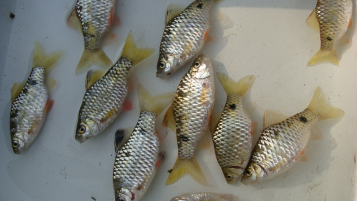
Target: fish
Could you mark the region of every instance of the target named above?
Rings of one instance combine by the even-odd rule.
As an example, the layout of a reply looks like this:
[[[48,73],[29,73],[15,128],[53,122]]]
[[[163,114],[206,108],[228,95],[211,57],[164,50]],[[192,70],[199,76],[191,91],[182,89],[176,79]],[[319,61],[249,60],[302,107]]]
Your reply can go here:
[[[329,62],[339,67],[339,59],[336,52],[336,42],[344,37],[345,43],[349,43],[349,39],[345,35],[347,29],[352,27],[352,9],[353,7],[352,0],[318,0],[316,7],[309,16],[306,21],[308,25],[317,30],[320,34],[321,45],[320,49],[311,59],[306,66],[311,66],[316,65],[323,62]]]
[[[75,74],[78,75],[86,72],[92,65],[96,65],[102,68],[108,68],[112,65],[112,61],[108,57],[102,50],[100,46],[104,38],[108,33],[114,21],[115,7],[116,0],[77,0],[73,9],[69,14],[67,18],[67,25],[72,28],[82,33],[84,40],[84,44],[85,48],[76,69]]]
[[[154,177],[158,167],[165,158],[165,154],[160,151],[160,142],[163,138],[162,134],[157,134],[155,124],[157,117],[172,101],[174,94],[173,92],[166,93],[153,97],[151,95],[145,88],[139,85],[137,90],[140,109],[140,115],[136,125],[127,141],[126,141],[122,147],[116,146],[116,155],[113,170],[113,185],[116,201],[139,201],[143,197]],[[116,131],[116,137],[115,142],[121,142],[123,135]]]
[[[21,83],[15,83],[11,91],[10,129],[11,139],[13,152],[16,154],[20,154],[29,147],[38,135],[45,121],[47,114],[53,105],[54,101],[49,99],[48,91],[55,83],[54,79],[49,79],[47,75],[53,68],[55,63],[64,53],[64,51],[55,51],[45,55],[43,48],[39,42],[35,40],[33,52],[33,65],[30,74],[25,82]]]
[[[288,117],[276,111],[268,110],[265,112],[263,120],[263,130],[256,144],[251,156],[249,164],[244,173],[241,181],[246,185],[264,181],[284,172],[294,165],[304,153],[306,147],[311,137],[311,127],[317,122],[321,120],[341,117],[344,115],[344,111],[328,104],[325,99],[325,95],[320,87],[317,87],[309,105],[305,110],[290,117]]]
[[[183,10],[172,4],[169,5],[166,12],[166,24],[160,44],[160,49],[157,67],[157,72],[156,76],[163,79],[183,66],[192,58],[199,53],[208,37],[208,35],[210,28],[210,18],[209,14],[211,8],[217,0],[195,0],[188,7]]]
[[[236,82],[228,76],[221,73],[217,73],[217,76],[223,87],[227,95],[227,99],[222,114],[213,134],[212,139],[214,146],[216,157],[228,184],[233,184],[241,175],[244,171],[249,161],[252,148],[253,132],[252,125],[253,125],[247,113],[243,107],[242,100],[244,95],[249,89],[255,81],[255,77],[252,75],[247,76]]]
[[[215,99],[214,94],[215,90],[213,69],[209,57],[201,53],[195,60],[189,70],[184,76],[180,82],[176,91],[174,100],[164,117],[163,124],[176,133],[178,148],[178,157],[166,182],[166,186],[172,184],[179,180],[184,175],[188,173],[199,183],[203,185],[207,185],[206,179],[194,155],[197,143],[204,135],[208,128],[209,122],[213,108]]]
[[[128,110],[132,107],[131,102],[125,101],[128,93],[130,79],[132,76],[132,67],[149,56],[154,52],[154,48],[148,48],[138,49],[131,33],[129,33],[125,42],[122,54],[114,65],[101,77],[101,73],[92,73],[89,71],[87,75],[87,79],[86,91],[83,98],[81,106],[79,110],[75,139],[81,143],[92,137],[97,135],[106,129],[117,117],[122,110]]]
[[[191,193],[183,194],[183,195],[172,198],[170,201],[238,201],[239,199],[238,197],[232,194],[223,194],[209,193],[204,192],[200,193],[196,193],[190,194]]]

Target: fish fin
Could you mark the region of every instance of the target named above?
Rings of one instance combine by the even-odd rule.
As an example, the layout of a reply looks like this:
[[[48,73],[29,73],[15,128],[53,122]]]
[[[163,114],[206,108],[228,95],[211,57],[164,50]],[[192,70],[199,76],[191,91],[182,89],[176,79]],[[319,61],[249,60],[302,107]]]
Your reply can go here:
[[[118,38],[116,34],[112,31],[110,31],[105,37],[103,41],[103,44],[106,45],[110,45],[116,43],[118,40]]]
[[[252,137],[253,137],[256,131],[256,128],[258,124],[258,122],[251,122],[251,129],[250,133]]]
[[[186,6],[181,5],[177,5],[172,3],[170,4],[169,4],[166,10],[165,15],[165,25],[167,25],[171,20],[182,12],[186,7]]]
[[[111,26],[118,27],[121,25],[121,21],[118,15],[115,15],[114,18],[113,25]]]
[[[313,128],[313,130],[311,134],[311,140],[318,140],[323,139],[323,135],[319,129],[317,128]]]
[[[65,52],[61,50],[57,51],[54,51],[45,55],[42,45],[37,41],[36,40],[34,44],[33,55],[33,67],[44,67],[46,73],[50,72],[50,71],[54,65],[54,64],[64,53]]]
[[[207,39],[209,35],[208,36],[210,28],[210,26],[206,31],[202,40],[202,41],[206,41],[206,39]],[[212,38],[211,37],[211,39],[212,39]]]
[[[82,33],[82,26],[80,20],[77,15],[76,10],[76,8],[74,7],[67,17],[66,21],[66,25],[71,28],[78,32],[78,33]]]
[[[311,13],[307,19],[306,22],[308,26],[309,26],[318,32],[320,32],[320,27],[319,22],[316,15],[316,7]]]
[[[137,92],[139,101],[140,111],[144,111],[156,113],[157,115],[161,113],[167,106],[167,105],[171,103],[173,98],[174,93],[172,92],[161,94],[154,97],[140,84],[138,86],[138,90]]]
[[[308,110],[316,114],[320,117],[320,120],[325,119],[335,118],[340,117],[344,115],[344,111],[336,107],[330,105],[326,103],[325,97],[321,88],[319,87],[317,87],[314,94],[312,99],[307,109]]]
[[[22,81],[24,82],[14,83],[12,88],[11,91],[11,101],[13,102],[16,97],[20,94],[23,88],[26,84],[26,81]]]
[[[129,100],[125,100],[122,106],[122,111],[129,111],[133,109],[133,105],[131,101]]]
[[[56,82],[56,80],[50,77],[48,77],[47,79],[46,77],[45,85],[48,90],[54,89],[52,88],[55,86]]]
[[[102,50],[103,49],[91,50],[87,50],[85,49],[77,66],[75,73],[75,75],[79,75],[83,73],[89,69],[92,65],[96,65],[97,66],[105,69],[109,68],[112,64],[112,62]]]
[[[304,161],[306,161],[304,162],[308,161],[308,156],[307,158],[306,150],[307,148],[303,149],[295,158],[296,162],[297,160]]]
[[[212,37],[209,35],[208,35],[205,41],[205,45],[206,44],[214,40],[213,37]]]
[[[165,185],[169,185],[174,183],[178,181],[181,177],[188,173],[189,174],[190,174],[192,178],[202,185],[206,186],[207,185],[207,181],[197,161],[194,157],[190,159],[185,159],[181,160],[179,156],[178,157],[171,172],[166,181]]]
[[[338,56],[337,55],[336,50],[329,51],[327,50],[322,50],[320,49],[310,60],[307,65],[307,66],[311,66],[316,65],[323,62],[327,61],[337,66],[339,66]]]
[[[176,132],[176,123],[174,117],[173,111],[173,107],[171,103],[171,106],[170,106],[165,114],[163,121],[163,125],[166,127],[168,127],[174,132]]]
[[[288,118],[287,116],[277,111],[270,110],[266,110],[264,114],[263,121],[263,127],[264,129],[274,124],[280,123],[281,122]]]
[[[155,132],[158,138],[160,143],[162,143],[166,137],[168,133],[168,129],[166,127],[164,128],[156,129]]]
[[[337,45],[341,46],[346,45],[350,43],[350,40],[347,35],[343,35],[337,42]]]
[[[156,169],[163,163],[166,158],[166,152],[164,151],[163,151],[159,152],[159,154],[158,159],[155,165],[155,169]]]
[[[204,135],[202,139],[201,140],[200,144],[200,148],[206,150],[210,148],[211,146],[209,138],[207,135]]]
[[[352,28],[353,24],[352,16],[351,16],[348,27],[350,30]]]
[[[232,94],[238,94],[241,96],[242,96],[247,92],[254,82],[255,80],[255,76],[251,75],[249,75],[241,79],[237,82],[236,82],[231,78],[229,76],[222,73],[217,72],[217,76],[219,80],[227,95]]]
[[[235,25],[234,21],[229,17],[229,15],[224,12],[223,12],[219,9],[213,8],[210,14],[209,21],[210,19],[210,24],[214,23],[219,22],[221,31],[222,30],[225,30],[231,28]]]
[[[115,151],[116,153],[128,139],[134,130],[135,129],[131,127],[131,128],[124,129],[120,129],[116,130],[115,134],[115,138],[114,143]]]
[[[54,100],[48,100],[46,103],[44,112],[45,110],[48,114],[50,112],[54,104]]]
[[[149,56],[156,50],[152,48],[146,48],[138,49],[136,44],[130,31],[126,39],[122,53],[121,57],[124,57],[131,61],[132,66],[133,66]]]
[[[240,198],[232,194],[222,194],[220,195],[219,195],[222,200],[229,201],[238,201],[239,199]]]
[[[87,90],[95,83],[100,79],[103,77],[104,73],[104,71],[100,70],[89,70],[86,75],[85,86],[86,90]]]

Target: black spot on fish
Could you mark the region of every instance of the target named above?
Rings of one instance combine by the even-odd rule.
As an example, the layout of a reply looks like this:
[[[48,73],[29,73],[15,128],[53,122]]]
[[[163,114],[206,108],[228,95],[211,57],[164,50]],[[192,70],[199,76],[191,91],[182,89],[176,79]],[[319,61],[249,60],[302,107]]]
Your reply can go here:
[[[89,34],[91,38],[92,36],[94,39],[95,35],[93,34]]]
[[[10,12],[9,16],[12,20],[13,19],[15,18],[15,14],[14,14]]]
[[[332,41],[333,40],[329,35],[326,39],[329,41]]]
[[[171,75],[171,73],[167,73],[167,75]]]
[[[202,9],[203,3],[201,3],[197,5],[197,8]]]
[[[36,85],[37,83],[37,81],[36,80],[32,80],[28,83],[31,85]]]
[[[229,104],[230,109],[235,110],[236,109],[236,105],[235,104],[231,104],[230,106]]]
[[[188,137],[184,135],[180,135],[180,139],[185,142],[188,142],[189,140],[189,138]]]
[[[301,122],[306,123],[307,121],[307,119],[303,116],[301,116],[300,119]]]

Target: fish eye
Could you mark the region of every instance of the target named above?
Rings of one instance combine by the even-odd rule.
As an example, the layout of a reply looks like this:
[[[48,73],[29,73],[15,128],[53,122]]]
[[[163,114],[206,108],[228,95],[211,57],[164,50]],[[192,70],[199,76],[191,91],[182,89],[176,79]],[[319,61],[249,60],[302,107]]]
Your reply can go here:
[[[80,134],[82,134],[86,131],[86,127],[83,125],[81,125],[78,131],[79,131]]]
[[[161,68],[164,68],[165,67],[165,63],[163,62],[161,62],[160,65]]]
[[[228,179],[232,179],[232,175],[230,174],[226,174],[226,178]]]
[[[13,146],[16,147],[18,147],[18,143],[15,141],[14,143],[13,141]]]
[[[198,62],[196,62],[195,65],[197,67],[201,64]]]
[[[252,174],[249,170],[246,170],[246,174],[249,178]]]

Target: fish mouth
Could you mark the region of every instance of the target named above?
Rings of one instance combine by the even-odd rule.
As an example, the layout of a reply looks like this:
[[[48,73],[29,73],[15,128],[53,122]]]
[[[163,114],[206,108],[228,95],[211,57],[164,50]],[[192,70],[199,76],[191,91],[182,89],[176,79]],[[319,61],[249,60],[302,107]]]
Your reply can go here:
[[[157,72],[156,75],[156,77],[163,79],[164,79],[165,76],[164,75],[162,72]]]
[[[78,133],[75,135],[75,139],[80,143],[83,143],[84,142],[89,138],[84,136],[85,135],[79,134]]]

